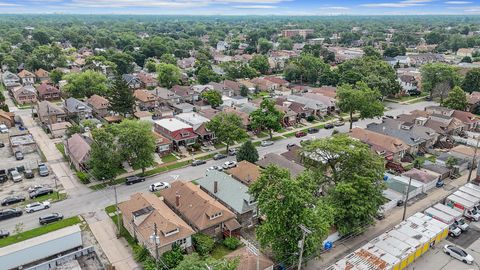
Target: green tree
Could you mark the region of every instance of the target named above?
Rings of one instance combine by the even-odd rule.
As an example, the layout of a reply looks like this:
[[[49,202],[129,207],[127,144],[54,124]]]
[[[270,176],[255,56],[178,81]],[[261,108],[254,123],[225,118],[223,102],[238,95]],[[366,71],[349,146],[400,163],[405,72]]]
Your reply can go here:
[[[270,67],[267,56],[263,55],[256,55],[252,57],[253,58],[249,61],[249,65],[255,69],[259,72],[263,74],[265,74],[269,71]]]
[[[444,101],[442,105],[451,109],[460,110],[465,110],[468,104],[466,94],[459,86],[455,86],[449,93],[447,98]]]
[[[436,96],[440,96],[442,103],[443,99],[453,87],[459,83],[459,76],[456,67],[447,64],[441,63],[430,63],[424,65],[421,67],[422,83],[422,90],[430,93],[430,97]]]
[[[383,191],[385,187],[383,182],[384,164],[383,158],[370,150],[369,146],[344,134],[337,134],[331,137],[304,142],[301,155],[306,166],[315,173],[315,185],[327,194],[326,200],[335,210],[335,225],[342,235],[361,231],[374,221],[375,216],[379,208],[384,202]]]
[[[90,171],[97,180],[113,180],[118,174],[120,170],[121,166],[121,161],[117,146],[115,142],[115,136],[109,132],[105,128],[95,129],[97,130],[92,131],[93,139],[93,144],[91,145],[90,158],[88,162]]]
[[[301,83],[306,82],[313,85],[317,83],[320,77],[325,73],[330,72],[330,66],[323,62],[323,60],[310,54],[302,54],[301,56],[296,58],[289,64],[285,70],[285,78],[290,81],[299,82]]]
[[[125,52],[115,52],[108,55],[107,60],[108,60],[114,63],[116,68],[115,67],[116,74],[120,76],[124,74],[128,74],[133,72],[134,67],[133,69],[134,58],[129,54]]]
[[[258,41],[258,52],[262,54],[266,54],[267,53],[273,48],[273,44],[271,42],[264,38],[260,38]]]
[[[6,65],[10,71],[14,71],[18,65],[18,64],[17,60],[10,55],[5,55],[2,61],[2,65]]]
[[[59,81],[61,81],[63,76],[63,74],[60,70],[56,69],[55,69],[50,72],[49,76],[52,82],[56,85],[58,85]]]
[[[84,131],[83,127],[77,124],[73,124],[73,125],[67,128],[66,133],[67,138],[69,138],[75,134],[79,133],[83,133]]]
[[[107,83],[107,78],[101,73],[90,70],[87,70],[81,73],[71,73],[64,76],[67,83],[64,87],[64,89],[69,96],[77,98],[89,97],[95,94],[103,96],[107,94],[108,90]]]
[[[215,108],[221,105],[223,102],[221,94],[215,90],[206,90],[201,93],[201,98],[205,100],[214,108]]]
[[[472,63],[472,58],[470,56],[466,56],[462,58],[461,62],[464,63]]]
[[[217,260],[210,257],[200,257],[197,253],[193,253],[184,257],[184,259],[180,263],[174,270],[236,270],[238,265],[239,261],[238,259],[232,260],[223,259]]]
[[[462,83],[462,89],[467,92],[470,93],[474,91],[480,91],[480,68],[473,68],[467,72],[465,77]]]
[[[170,251],[164,252],[161,256],[162,261],[165,263],[168,268],[173,269],[179,265],[184,258],[182,251],[178,245],[173,245],[172,249]]]
[[[147,59],[145,63],[145,67],[148,71],[149,72],[154,72],[158,71],[156,69],[156,65],[157,65],[155,61],[154,60],[150,58],[151,59]]]
[[[247,97],[248,96],[249,90],[246,86],[242,84],[240,88],[240,95],[244,97]]]
[[[176,66],[171,64],[161,63],[157,65],[158,80],[161,86],[165,87],[170,88],[175,85],[180,83],[181,78],[181,74],[180,69]]]
[[[373,90],[369,88],[366,84],[362,82],[358,82],[354,88],[350,85],[342,85],[338,88],[337,92],[338,106],[342,111],[349,114],[350,129],[352,129],[353,123],[353,115],[358,112],[361,119],[369,118],[378,117],[383,115],[384,105],[379,99],[381,95],[378,90]]]
[[[117,76],[106,98],[109,100],[109,109],[122,115],[125,116],[128,114],[133,114],[135,103],[135,99],[133,95],[133,91],[129,88],[125,81],[119,76]]]
[[[213,71],[211,67],[203,66],[199,69],[197,76],[197,81],[201,84],[206,84],[212,82],[219,82],[221,78],[221,77]]]
[[[200,232],[192,236],[192,240],[195,247],[196,252],[202,256],[206,256],[207,255],[212,251],[215,244],[215,243],[214,239],[210,236]]]
[[[44,45],[48,44],[50,42],[50,38],[48,34],[45,31],[41,30],[37,30],[33,32],[32,37],[33,39],[39,43],[39,44]]]
[[[245,160],[251,163],[254,163],[258,161],[259,157],[259,156],[258,152],[256,148],[250,140],[249,140],[242,144],[237,153],[236,158],[238,162]]]
[[[260,130],[265,129],[269,131],[270,140],[272,138],[272,132],[280,130],[282,127],[281,122],[283,118],[284,114],[275,108],[275,102],[268,99],[264,99],[261,103],[259,108],[250,114],[250,125],[252,129]]]
[[[320,199],[314,195],[317,191],[314,185],[312,185],[314,177],[311,173],[305,173],[296,179],[292,179],[288,170],[272,165],[262,170],[260,177],[250,186],[249,192],[257,202],[258,207],[265,219],[256,229],[256,233],[257,239],[262,247],[270,249],[273,253],[277,261],[290,265],[299,257],[291,255],[298,252],[298,242],[302,237],[302,232],[299,225],[304,225],[313,232],[307,236],[304,243],[304,256],[307,257],[317,250],[319,246],[326,237],[333,222],[333,209],[326,204]]]
[[[381,55],[376,49],[371,46],[367,46],[363,48],[363,53],[364,51],[365,56],[370,57],[376,58],[377,59],[381,59]]]
[[[292,50],[293,48],[294,43],[293,43],[292,39],[289,38],[285,38],[283,37],[279,39],[279,43],[278,48],[280,50]]]
[[[228,153],[229,146],[236,142],[248,137],[247,133],[243,127],[242,120],[238,115],[231,113],[219,113],[210,120],[206,125],[207,129],[214,133],[217,140],[226,144]]]
[[[34,48],[32,52],[27,59],[27,66],[32,70],[36,70],[42,68],[46,70],[50,70],[55,67],[65,67],[67,63],[65,55],[62,51],[58,46],[42,45]]]
[[[124,160],[128,160],[134,168],[141,168],[143,174],[146,168],[155,164],[154,155],[156,146],[152,131],[152,127],[149,122],[143,121],[130,120],[126,119],[116,126],[118,133],[118,144],[120,149],[120,153]]]
[[[174,55],[172,54],[163,54],[160,58],[160,62],[168,64],[177,65],[177,61]]]

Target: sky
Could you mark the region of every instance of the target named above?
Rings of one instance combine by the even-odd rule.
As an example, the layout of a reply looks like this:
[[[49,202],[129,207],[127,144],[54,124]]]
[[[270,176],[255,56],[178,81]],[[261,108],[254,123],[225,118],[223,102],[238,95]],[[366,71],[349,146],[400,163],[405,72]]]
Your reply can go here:
[[[0,0],[0,13],[53,13],[76,14],[158,14],[213,15],[321,15],[410,15],[451,14],[480,15],[480,0],[345,0],[341,1],[337,0]]]

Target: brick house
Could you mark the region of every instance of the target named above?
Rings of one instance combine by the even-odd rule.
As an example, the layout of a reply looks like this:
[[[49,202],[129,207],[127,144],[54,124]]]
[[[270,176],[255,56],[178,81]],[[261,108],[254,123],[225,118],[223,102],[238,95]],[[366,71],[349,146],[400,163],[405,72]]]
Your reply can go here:
[[[138,75],[138,79],[142,82],[142,87],[146,88],[155,87],[159,84],[158,83],[157,78],[150,74],[142,72],[141,71]]]
[[[232,177],[224,173],[215,170],[211,170],[206,173],[206,176],[197,180],[197,183],[200,185],[201,189],[219,201],[236,215],[239,222],[243,227],[251,226],[257,223],[258,219],[258,214],[257,203],[254,199],[248,192],[248,186],[236,180]]]
[[[71,97],[67,99],[66,98],[64,105],[67,115],[71,118],[75,118],[79,120],[81,120],[93,118],[93,110],[85,103],[84,102],[72,97]]]
[[[35,83],[36,75],[24,69],[18,73],[18,76],[21,80],[22,84],[27,85],[32,85]]]
[[[54,100],[58,100],[61,98],[61,94],[59,89],[56,87],[52,85],[51,85],[44,82],[42,84],[37,87],[38,97],[39,95],[39,100],[46,100],[50,101]]]
[[[41,83],[45,82],[46,83],[50,81],[50,79],[49,72],[41,68],[37,70],[34,73],[37,81]]]
[[[66,151],[66,155],[68,156],[70,161],[77,171],[84,171],[87,167],[87,163],[89,159],[89,155],[91,148],[90,146],[92,142],[89,138],[83,136],[77,133],[71,136],[66,142],[65,147]]]
[[[219,239],[224,235],[233,235],[237,233],[241,226],[235,218],[235,214],[226,207],[205,192],[198,186],[190,182],[176,181],[172,183],[170,188],[162,190],[159,194],[164,197],[164,202],[189,225],[197,232],[201,232]]]
[[[409,146],[401,140],[391,136],[385,135],[368,130],[360,128],[353,128],[350,132],[350,136],[368,145],[371,150],[384,157],[388,160],[399,162],[405,153],[409,151]]]
[[[11,88],[11,92],[17,104],[29,104],[37,102],[37,92],[33,85],[27,85],[23,86],[18,86],[12,89]]]
[[[185,123],[175,118],[164,118],[166,119],[161,119],[154,121],[154,130],[164,136],[172,142],[174,147],[177,148],[182,146],[186,147],[195,144],[197,141],[198,135],[194,131],[192,126]]]
[[[105,98],[101,96],[97,95],[92,95],[91,97],[87,99],[86,103],[92,108],[93,114],[95,116],[99,118],[102,118],[110,114],[108,110],[109,106],[109,101]]]
[[[131,196],[129,200],[120,203],[119,208],[122,214],[122,218],[124,226],[135,239],[142,245],[148,247],[150,254],[155,257],[156,252],[154,246],[151,241],[151,237],[153,233],[153,224],[157,225],[157,235],[159,238],[158,251],[159,255],[171,250],[174,244],[178,245],[181,249],[190,250],[192,246],[192,241],[191,237],[195,232],[192,228],[168,207],[162,200],[152,193],[136,193]]]
[[[63,108],[60,107],[55,104],[48,101],[42,101],[38,103],[36,108],[38,117],[42,124],[46,125],[50,125],[51,124],[65,121],[67,115]]]
[[[148,110],[150,111],[155,109],[157,102],[157,97],[151,92],[147,90],[141,89],[139,90],[135,90],[134,94],[135,100],[136,98],[137,103],[141,110]]]
[[[163,156],[168,154],[171,153],[172,149],[172,143],[169,139],[157,132],[153,131],[152,133],[155,139],[156,148],[156,152],[160,155],[158,156]]]
[[[6,125],[9,129],[10,128],[14,126],[15,126],[15,119],[14,121],[15,114],[12,112],[6,112],[0,109],[0,124]]]

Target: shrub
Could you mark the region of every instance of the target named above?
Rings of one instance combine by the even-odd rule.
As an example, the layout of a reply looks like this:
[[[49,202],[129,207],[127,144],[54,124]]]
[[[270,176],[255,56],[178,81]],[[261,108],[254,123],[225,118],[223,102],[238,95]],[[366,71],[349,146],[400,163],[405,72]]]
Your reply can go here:
[[[141,262],[145,262],[150,256],[149,252],[147,248],[148,247],[142,246],[134,246],[133,250],[134,252],[134,257],[136,261]]]
[[[76,174],[79,179],[81,183],[85,184],[89,184],[90,182],[90,178],[87,173],[79,171],[77,172],[76,173]]]
[[[334,129],[332,133],[332,135],[338,134],[339,132],[339,130],[335,129]]]
[[[235,250],[241,243],[239,239],[235,237],[228,237],[223,241],[223,245],[229,249],[230,250]]]
[[[315,119],[316,118],[312,115],[309,116],[305,119],[309,122],[313,122]]]
[[[197,252],[202,256],[208,255],[213,249],[215,243],[212,237],[202,233],[198,233],[194,235],[193,236],[193,243]]]
[[[180,248],[178,245],[174,245],[171,250],[164,253],[163,253],[161,257],[163,262],[167,265],[168,268],[172,269],[178,266],[178,264],[182,261],[184,257]]]

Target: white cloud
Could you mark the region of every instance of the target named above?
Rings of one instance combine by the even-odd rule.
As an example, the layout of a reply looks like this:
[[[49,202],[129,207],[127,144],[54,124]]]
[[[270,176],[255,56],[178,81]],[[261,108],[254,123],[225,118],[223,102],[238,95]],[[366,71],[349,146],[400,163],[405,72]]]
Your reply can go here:
[[[324,6],[326,7],[322,7],[319,9],[326,10],[350,10],[350,8],[349,7],[339,6]]]
[[[11,3],[0,2],[0,7],[15,7],[20,6],[22,5]]]
[[[232,6],[235,8],[244,9],[273,9],[278,8],[278,6],[268,5],[240,5],[236,6]]]
[[[375,3],[368,3],[360,5],[361,6],[366,7],[370,7],[377,8],[375,7],[394,8],[402,8],[409,7],[424,6],[433,1],[434,0],[403,0],[405,1],[395,2]]]
[[[449,1],[445,2],[445,4],[454,5],[461,5],[470,4],[473,2],[467,1]]]

